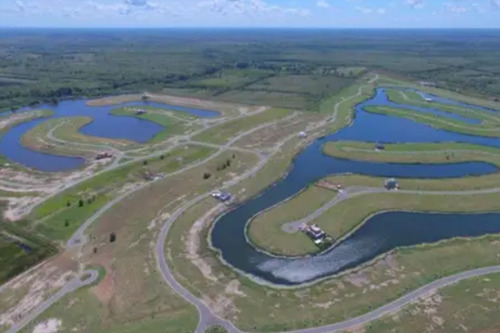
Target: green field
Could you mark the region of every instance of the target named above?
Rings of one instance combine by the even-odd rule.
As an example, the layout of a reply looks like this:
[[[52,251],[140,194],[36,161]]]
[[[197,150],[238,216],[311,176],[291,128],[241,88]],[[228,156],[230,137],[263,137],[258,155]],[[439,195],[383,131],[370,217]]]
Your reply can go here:
[[[500,307],[496,299],[497,292],[500,288],[500,274],[492,274],[469,279],[435,292],[398,312],[366,325],[365,332],[370,333],[403,332],[423,332],[430,329],[440,332],[458,332],[467,327],[467,331],[478,332],[497,332],[500,328],[499,316],[500,312]]]
[[[167,174],[196,161],[199,161],[207,157],[214,151],[209,148],[192,146],[194,147],[181,147],[157,157],[140,161],[100,174],[45,201],[33,211],[29,218],[30,222],[25,222],[27,227],[34,230],[52,240],[64,240],[70,237],[81,224],[115,196],[118,189],[127,184],[137,184],[145,181],[144,176],[147,171],[153,174],[163,173]]]
[[[217,144],[221,144],[225,143],[238,134],[252,129],[262,124],[265,124],[285,118],[290,112],[289,110],[273,108],[255,115],[251,115],[247,117],[230,121],[209,129],[193,137],[193,141],[205,142]]]
[[[0,285],[6,282],[17,275],[28,269],[42,260],[56,253],[56,249],[52,245],[24,232],[19,228],[13,225],[4,223],[0,221],[0,268]]]

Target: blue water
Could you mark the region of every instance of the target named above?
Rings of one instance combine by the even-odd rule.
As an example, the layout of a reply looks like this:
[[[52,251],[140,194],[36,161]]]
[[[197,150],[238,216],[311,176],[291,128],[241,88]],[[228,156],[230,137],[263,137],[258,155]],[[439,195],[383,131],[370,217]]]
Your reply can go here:
[[[217,220],[211,234],[212,245],[219,250],[223,259],[229,264],[241,271],[271,283],[289,285],[305,283],[340,272],[348,268],[358,265],[399,246],[430,242],[460,236],[476,236],[494,232],[500,232],[500,214],[472,215],[456,215],[391,213],[378,215],[372,218],[355,233],[349,237],[338,246],[323,254],[304,258],[277,258],[257,250],[254,246],[248,243],[245,234],[246,224],[253,216],[294,195],[311,183],[328,175],[350,173],[388,177],[433,178],[444,178],[486,174],[498,171],[496,167],[487,163],[477,162],[442,164],[413,164],[379,163],[333,158],[322,154],[322,145],[327,141],[346,140],[393,143],[424,142],[461,142],[500,147],[500,139],[467,135],[437,129],[427,125],[403,118],[369,113],[362,109],[368,105],[373,105],[373,101],[384,100],[383,90],[378,90],[374,99],[357,105],[355,109],[355,119],[352,124],[336,133],[317,140],[303,150],[295,159],[289,172],[285,178],[269,187],[258,196],[246,201]]]
[[[429,104],[429,107],[425,107],[410,105],[400,104],[393,102],[389,100],[384,88],[380,88],[376,90],[376,95],[370,104],[382,105],[399,108],[402,108],[419,112],[431,114],[445,118],[453,119],[461,121],[468,124],[478,124],[482,122],[478,119],[476,119],[469,117],[437,109],[431,107],[432,104]],[[483,111],[483,108],[479,109]]]
[[[200,117],[218,117],[218,112],[150,102],[132,102],[119,105],[99,107],[91,107],[86,105],[86,100],[72,100],[60,102],[57,106],[49,105],[43,105],[36,108],[53,110],[55,114],[48,118],[38,119],[17,125],[8,131],[0,140],[0,153],[10,160],[38,170],[55,172],[73,170],[83,165],[86,161],[81,158],[56,155],[43,153],[24,147],[20,142],[23,135],[28,131],[48,119],[65,117],[82,116],[92,117],[93,121],[80,129],[81,133],[92,136],[116,139],[126,139],[142,143],[149,141],[164,128],[160,125],[150,121],[129,116],[118,116],[110,114],[111,109],[126,106],[149,106],[167,109],[186,113]]]

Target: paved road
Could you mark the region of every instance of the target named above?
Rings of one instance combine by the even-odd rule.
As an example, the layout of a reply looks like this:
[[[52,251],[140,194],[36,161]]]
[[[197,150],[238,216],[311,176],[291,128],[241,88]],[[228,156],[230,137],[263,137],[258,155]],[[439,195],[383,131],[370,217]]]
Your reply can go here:
[[[287,333],[332,333],[346,330],[358,326],[364,325],[381,317],[388,314],[395,313],[407,305],[417,300],[422,297],[427,295],[436,290],[450,285],[466,279],[472,278],[494,273],[500,273],[500,266],[492,266],[463,272],[437,280],[409,293],[394,301],[366,314],[341,322],[320,327],[293,331]]]
[[[81,273],[80,276],[74,279],[69,282],[56,293],[46,300],[39,305],[36,310],[35,310],[30,313],[20,321],[13,325],[6,333],[15,333],[19,331],[29,324],[33,320],[44,312],[68,293],[71,293],[80,288],[84,286],[89,285],[96,281],[98,277],[98,272],[94,270],[86,270]],[[90,276],[84,280],[80,279],[86,275]]]
[[[210,308],[202,301],[193,295],[176,280],[167,264],[165,257],[165,242],[171,226],[175,221],[181,215],[188,209],[195,204],[208,197],[210,193],[210,191],[191,200],[176,211],[163,225],[159,235],[156,250],[157,263],[164,279],[172,289],[178,293],[182,297],[196,307],[200,317],[196,333],[203,333],[210,325],[217,324],[223,326],[231,333],[237,333],[241,332],[231,323],[214,314]],[[288,137],[276,146],[271,154],[266,156],[259,154],[260,160],[258,165],[239,177],[229,182],[226,186],[234,185],[243,180],[256,174],[267,162],[272,154],[279,152],[280,147],[295,136],[296,138],[296,133]],[[343,103],[362,94],[362,87],[360,87],[358,92],[353,96],[337,103],[334,107],[333,115],[330,120],[318,123],[314,129],[320,128],[330,122],[335,122],[339,106]],[[256,130],[252,130],[234,138],[227,143],[225,147],[229,146],[244,136]]]

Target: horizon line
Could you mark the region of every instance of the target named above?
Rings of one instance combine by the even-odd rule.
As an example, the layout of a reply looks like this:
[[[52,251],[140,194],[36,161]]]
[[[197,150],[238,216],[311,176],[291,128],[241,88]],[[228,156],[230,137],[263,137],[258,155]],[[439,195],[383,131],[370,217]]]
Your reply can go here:
[[[156,30],[160,29],[169,30],[180,30],[184,29],[189,30],[199,30],[203,29],[218,30],[227,30],[231,29],[240,30],[500,30],[500,27],[314,27],[304,26],[290,27],[286,26],[280,27],[274,27],[258,26],[254,27],[248,26],[193,26],[177,27],[171,26],[159,27],[137,26],[139,27],[113,26],[108,27],[104,26],[79,26],[75,27],[67,26],[4,26],[0,25],[0,29],[10,29],[14,30],[19,29],[57,29],[76,30],[80,29],[121,30]]]

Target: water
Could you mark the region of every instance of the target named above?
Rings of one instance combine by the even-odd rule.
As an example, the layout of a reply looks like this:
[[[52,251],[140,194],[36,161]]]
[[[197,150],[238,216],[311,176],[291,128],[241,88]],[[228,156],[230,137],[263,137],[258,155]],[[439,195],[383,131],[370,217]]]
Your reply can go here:
[[[219,116],[218,112],[150,102],[132,102],[119,105],[98,107],[91,107],[86,105],[86,100],[71,100],[60,102],[57,106],[45,105],[36,108],[53,110],[55,114],[48,118],[38,119],[20,124],[9,130],[0,140],[0,153],[10,160],[38,170],[47,171],[66,171],[76,169],[84,164],[85,160],[81,158],[42,153],[25,147],[21,143],[21,137],[28,131],[48,119],[66,117],[83,116],[92,117],[93,121],[78,130],[85,135],[116,139],[126,139],[141,143],[149,141],[157,134],[163,130],[163,126],[150,121],[129,116],[119,116],[110,114],[111,109],[127,106],[149,106],[167,109],[186,113],[201,117],[212,117]]]
[[[379,163],[332,158],[323,154],[321,148],[326,141],[347,140],[394,143],[392,142],[461,142],[500,147],[500,139],[467,135],[441,130],[403,118],[368,113],[362,108],[387,99],[383,90],[379,89],[373,100],[361,103],[356,108],[356,117],[352,125],[336,133],[315,141],[301,152],[294,161],[291,169],[285,178],[269,187],[259,196],[246,201],[240,206],[220,217],[215,224],[211,236],[213,246],[220,251],[224,260],[234,267],[261,280],[277,284],[292,285],[313,281],[342,271],[368,261],[381,254],[400,246],[407,246],[461,236],[478,236],[483,234],[500,232],[500,214],[444,214],[388,213],[375,216],[338,246],[323,254],[301,258],[277,258],[257,250],[254,246],[248,243],[244,233],[247,221],[260,212],[292,196],[313,182],[332,174],[351,173],[385,177],[438,178],[460,177],[468,175],[480,175],[499,171],[496,167],[487,163],[477,162],[442,164],[413,164]]]
[[[432,114],[440,117],[458,120],[468,124],[478,124],[481,122],[480,120],[458,114],[453,113],[444,111],[430,107],[425,107],[410,105],[406,105],[395,103],[389,100],[386,94],[385,89],[381,88],[377,90],[376,95],[371,103],[378,105],[382,105],[399,108],[403,108],[424,113]],[[445,102],[444,104],[450,104],[448,100],[439,98],[439,100]],[[424,97],[432,97],[434,96],[428,95],[421,95]]]

